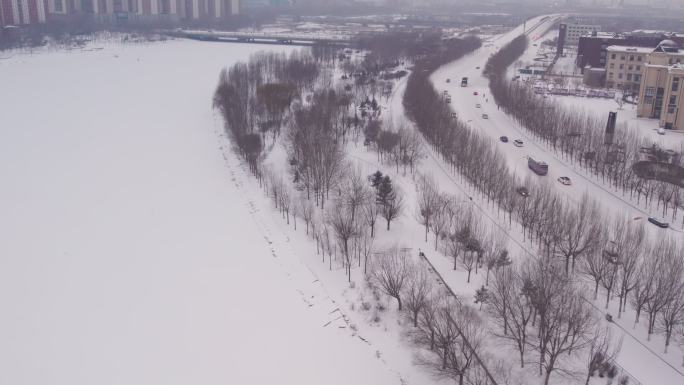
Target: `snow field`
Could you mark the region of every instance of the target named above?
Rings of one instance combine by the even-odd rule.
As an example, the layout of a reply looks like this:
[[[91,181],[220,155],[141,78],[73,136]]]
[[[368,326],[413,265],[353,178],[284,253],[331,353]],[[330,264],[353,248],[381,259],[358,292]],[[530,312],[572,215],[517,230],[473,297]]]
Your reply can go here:
[[[260,208],[244,197],[258,196],[243,183],[240,167],[223,157],[224,143],[218,141],[219,122],[212,113],[211,98],[220,69],[265,48],[260,46],[171,41],[146,45],[101,44],[102,50],[41,52],[30,56],[19,54],[0,63],[0,177],[4,183],[0,193],[0,292],[0,384],[268,384],[400,384],[396,371],[377,357],[374,349],[349,333],[335,316],[335,304],[326,297],[325,289],[298,260],[300,250],[287,248],[287,237],[258,219]]]

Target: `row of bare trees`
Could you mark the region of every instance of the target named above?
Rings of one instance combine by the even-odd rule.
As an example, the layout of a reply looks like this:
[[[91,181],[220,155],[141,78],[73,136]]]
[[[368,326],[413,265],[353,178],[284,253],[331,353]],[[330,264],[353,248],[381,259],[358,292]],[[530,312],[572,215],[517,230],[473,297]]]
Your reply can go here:
[[[305,52],[294,52],[290,55],[271,53],[260,53],[255,55],[246,63],[238,63],[230,68],[221,71],[218,84],[214,94],[213,105],[221,114],[224,119],[226,131],[235,147],[236,152],[248,162],[252,173],[259,175],[267,133],[273,133],[274,140],[280,132],[284,119],[288,117],[293,102],[301,99],[302,91],[312,88],[318,77],[321,68],[311,55]]]
[[[377,151],[379,160],[387,164],[395,165],[397,174],[402,166],[404,176],[408,169],[412,174],[426,156],[422,138],[419,133],[414,130],[408,129],[405,125],[401,125],[398,129],[393,129],[383,130],[379,127],[376,131],[371,128],[378,122],[381,126],[382,122],[376,120],[369,123],[370,129],[366,129],[366,143]]]
[[[353,268],[358,267],[379,290],[396,299],[400,310],[410,312],[415,330],[434,330],[433,341],[428,347],[432,353],[422,361],[441,375],[471,384],[485,384],[485,368],[476,364],[476,355],[484,333],[477,312],[457,299],[441,294],[432,285],[433,279],[424,265],[412,262],[407,254],[396,249],[375,253],[373,247],[377,221],[383,219],[389,227],[403,212],[403,193],[390,177],[379,172],[366,177],[359,169],[345,161],[343,147],[347,131],[345,117],[350,100],[338,92],[311,90],[311,97],[302,97],[305,88],[295,82],[284,82],[270,69],[282,66],[276,59],[269,65],[247,65],[224,72],[216,93],[215,104],[223,114],[237,151],[244,155],[249,152],[241,140],[245,137],[260,138],[261,151],[266,141],[266,132],[273,132],[274,140],[284,125],[283,142],[293,180],[288,179],[274,168],[260,164],[263,153],[257,150],[252,157],[244,156],[260,178],[262,187],[284,219],[296,229],[298,220],[304,222],[306,234],[316,241],[318,253],[330,269],[342,267],[350,282]],[[417,134],[404,128],[392,131],[382,131],[382,147],[378,146],[379,157],[412,171],[423,156],[422,140]],[[450,222],[457,223],[455,204]],[[477,252],[473,248],[469,258],[475,262]],[[475,236],[467,231],[461,231],[466,238]],[[241,77],[233,83],[232,77]],[[416,332],[415,341],[421,340]]]
[[[376,231],[376,225],[379,220],[385,220],[389,232],[391,222],[400,217],[403,211],[403,193],[399,187],[394,184],[390,178],[378,172],[369,176],[364,176],[359,168],[347,163],[341,170],[330,204],[326,206],[316,205],[311,197],[268,167],[264,167],[262,187],[289,225],[293,220],[296,231],[297,218],[305,222],[306,234],[316,241],[318,253],[322,256],[323,263],[328,257],[331,270],[333,260],[340,261],[350,282],[353,265],[363,268],[364,273],[368,271],[368,263]]]
[[[651,261],[656,260],[650,254],[632,246],[637,239],[633,233],[628,239],[620,229],[630,225],[643,232],[642,223],[630,223],[628,218],[607,218],[594,201],[587,196],[581,197],[578,202],[569,202],[563,199],[548,186],[536,183],[529,179],[520,182],[508,169],[503,157],[495,148],[490,140],[471,130],[463,123],[451,116],[451,112],[431,83],[428,77],[431,69],[442,64],[431,58],[418,61],[408,83],[404,103],[407,112],[428,141],[442,156],[444,160],[481,194],[483,198],[512,223],[513,218],[522,226],[525,237],[539,248],[539,254],[546,260],[560,263],[559,269],[568,280],[579,280],[578,275],[573,273],[579,265],[583,272],[591,268],[587,266],[599,257],[602,264],[612,259],[619,272],[605,277],[601,275],[598,285],[608,286],[609,296],[618,296],[620,312],[624,312],[629,296],[636,297],[634,292],[637,285],[646,285],[649,298],[662,298],[674,314],[666,323],[674,325],[670,329],[675,330],[683,315],[678,306],[680,301],[669,293],[682,282],[682,273],[672,268],[656,270],[649,276],[641,276],[641,269],[634,259]],[[430,202],[433,198],[419,193],[423,222],[430,229],[430,223],[434,223]],[[658,313],[662,319],[665,313],[660,313],[665,306],[656,300],[652,325],[658,323]],[[657,270],[668,284],[656,285]],[[669,263],[677,265],[683,260],[681,253]],[[582,301],[581,290],[572,290],[577,297],[573,302]],[[664,250],[654,250],[659,256],[668,255]],[[666,240],[655,243],[661,247],[671,242]],[[526,186],[525,193],[521,192],[519,186]],[[660,288],[658,295],[653,291],[656,287]],[[653,266],[666,266],[655,262]],[[621,244],[615,252],[616,244]]]
[[[517,350],[520,368],[529,363],[537,364],[539,375],[544,375],[544,384],[549,384],[552,373],[576,375],[577,370],[573,361],[581,357],[586,357],[586,384],[596,371],[604,370],[615,370],[611,363],[619,351],[621,343],[612,338],[608,329],[597,328],[593,309],[583,298],[580,287],[572,278],[564,273],[562,263],[557,260],[542,257],[525,259],[522,263],[496,270],[487,302],[487,309],[495,324],[494,334],[508,343]]]
[[[503,48],[489,59],[485,68],[485,74],[489,77],[491,92],[499,106],[540,140],[570,161],[579,165],[613,187],[618,188],[639,202],[643,199],[645,204],[652,206],[654,199],[663,216],[670,214],[674,221],[684,202],[684,192],[678,185],[662,181],[657,178],[644,178],[636,174],[632,166],[645,158],[644,149],[648,151],[648,159],[678,166],[684,166],[684,160],[680,155],[683,149],[674,155],[656,147],[635,129],[624,124],[617,127],[613,133],[606,131],[606,118],[562,106],[559,102],[550,101],[537,95],[531,88],[519,82],[509,81],[506,77],[507,68],[525,51],[528,41],[526,35],[521,35]]]
[[[413,261],[407,250],[395,246],[374,254],[373,261],[367,277],[369,284],[396,300],[399,311],[403,312],[410,323],[407,333],[415,345],[422,350],[417,357],[417,363],[439,378],[452,380],[461,385],[493,384],[492,373],[481,363],[485,353],[482,348],[486,338],[486,327],[478,312],[460,298],[454,296],[442,286],[435,284],[435,275],[427,263],[422,260]],[[509,373],[496,373],[501,376]]]

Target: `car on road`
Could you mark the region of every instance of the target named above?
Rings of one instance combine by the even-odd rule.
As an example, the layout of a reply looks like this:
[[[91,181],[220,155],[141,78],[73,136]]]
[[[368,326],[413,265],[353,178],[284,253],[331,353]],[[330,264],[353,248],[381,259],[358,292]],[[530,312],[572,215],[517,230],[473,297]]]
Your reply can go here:
[[[562,176],[558,178],[558,181],[562,184],[567,186],[572,184],[570,177]]]
[[[446,83],[450,83],[451,82],[450,78],[447,78],[446,81]]]
[[[456,112],[452,112],[451,115],[452,118],[457,118],[457,114]]]
[[[477,103],[476,106],[476,108],[481,108],[481,104],[479,103]]]
[[[484,119],[488,119],[488,115],[486,114],[482,114],[482,118]]]
[[[648,220],[648,221],[657,226],[663,228],[668,228],[670,224],[661,219],[653,217],[649,217]]]
[[[500,139],[500,141],[504,143],[508,143],[508,141],[509,141],[507,136],[501,136]]]
[[[479,94],[477,93],[479,92],[475,91],[474,90],[473,95],[477,96]]]
[[[522,140],[518,139],[517,139],[513,141],[514,146],[519,147],[523,147],[524,144]]]
[[[478,66],[475,68],[479,70],[480,68],[480,66]]]
[[[522,186],[518,188],[517,187],[516,191],[518,194],[525,198],[530,196],[530,192],[529,191],[526,187]]]
[[[657,133],[660,135],[665,135],[665,131],[664,128],[658,128]]]

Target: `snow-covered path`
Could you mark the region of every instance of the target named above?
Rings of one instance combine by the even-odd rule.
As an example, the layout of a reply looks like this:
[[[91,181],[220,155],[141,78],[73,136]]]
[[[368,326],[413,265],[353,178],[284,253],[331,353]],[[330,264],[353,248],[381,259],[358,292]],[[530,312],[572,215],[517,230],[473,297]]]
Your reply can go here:
[[[220,69],[266,47],[256,46],[173,41],[139,46],[106,45],[100,51],[64,51],[17,56],[0,62],[0,181],[0,308],[0,384],[142,384],[399,384],[398,374],[377,358],[374,350],[335,323],[323,326],[337,317],[323,289],[290,248],[276,246],[288,242],[281,233],[269,237],[269,226],[258,219],[259,208],[247,198],[260,192],[246,189],[237,161],[223,156],[225,144],[215,135],[220,124],[211,111],[211,96]]]

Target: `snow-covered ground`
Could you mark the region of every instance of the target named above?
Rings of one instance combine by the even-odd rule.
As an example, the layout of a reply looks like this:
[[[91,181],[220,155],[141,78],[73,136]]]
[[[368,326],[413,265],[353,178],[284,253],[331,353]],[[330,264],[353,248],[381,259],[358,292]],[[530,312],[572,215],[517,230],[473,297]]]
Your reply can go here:
[[[271,223],[268,207],[261,207],[237,160],[225,156],[225,144],[217,137],[221,124],[211,109],[211,97],[220,69],[265,47],[183,41],[144,45],[103,45],[101,50],[20,54],[0,62],[0,214],[0,384],[385,384],[399,384],[402,375],[371,346],[350,332],[325,288],[299,259],[300,249],[288,247],[289,238]]]

